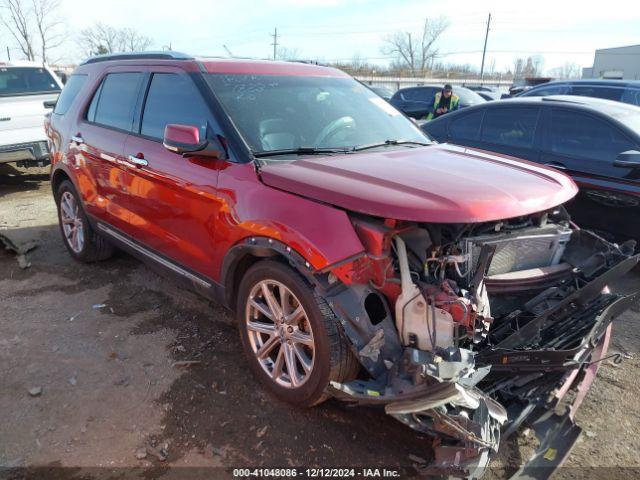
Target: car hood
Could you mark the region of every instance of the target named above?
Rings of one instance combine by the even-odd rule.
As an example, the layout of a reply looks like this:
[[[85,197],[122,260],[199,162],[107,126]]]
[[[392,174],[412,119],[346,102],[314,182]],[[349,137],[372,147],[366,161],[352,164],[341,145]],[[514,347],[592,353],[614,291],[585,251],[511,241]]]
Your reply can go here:
[[[261,167],[261,178],[266,185],[337,206],[352,211],[379,217],[422,222],[451,223],[472,223],[512,218],[545,210],[561,204],[575,196],[577,188],[573,181],[564,174],[529,162],[478,150],[444,144],[425,147],[409,148],[322,157],[308,157],[291,162],[272,162]]]

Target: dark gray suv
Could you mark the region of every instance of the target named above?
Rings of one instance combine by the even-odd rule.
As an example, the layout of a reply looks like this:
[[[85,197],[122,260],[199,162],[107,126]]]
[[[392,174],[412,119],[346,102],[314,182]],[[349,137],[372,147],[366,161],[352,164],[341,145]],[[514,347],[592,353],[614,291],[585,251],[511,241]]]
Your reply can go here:
[[[558,81],[550,82],[537,86],[517,95],[517,97],[528,97],[558,95],[572,95],[601,98],[640,106],[640,81],[610,80],[573,80],[571,81]]]

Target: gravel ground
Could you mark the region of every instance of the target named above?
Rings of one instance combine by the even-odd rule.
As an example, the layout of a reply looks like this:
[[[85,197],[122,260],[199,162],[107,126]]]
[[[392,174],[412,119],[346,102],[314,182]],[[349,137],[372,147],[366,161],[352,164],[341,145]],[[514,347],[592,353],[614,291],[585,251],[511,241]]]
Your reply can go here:
[[[38,246],[25,256],[30,268],[20,268],[14,254],[0,250],[0,477],[32,474],[37,478],[161,478],[231,477],[230,467],[301,466],[407,467],[410,473],[414,456],[430,459],[429,441],[377,410],[349,407],[333,400],[311,410],[294,409],[271,398],[249,374],[230,313],[180,287],[123,253],[101,264],[83,265],[71,260],[61,242],[50,187],[45,171],[27,174],[0,170],[0,231],[20,243],[36,241]],[[611,347],[626,358],[620,367],[606,361],[576,419],[586,432],[576,445],[565,467],[556,478],[634,478],[640,463],[640,384],[635,376],[640,364],[640,315],[637,308],[617,319]],[[526,443],[525,433],[492,465],[488,478],[503,478],[514,469],[502,465],[521,454],[517,442]],[[622,292],[640,288],[640,272],[633,272],[614,288]],[[201,362],[188,367],[175,364],[185,359]],[[194,467],[189,469],[169,469],[170,466]],[[225,467],[213,470],[195,467]]]

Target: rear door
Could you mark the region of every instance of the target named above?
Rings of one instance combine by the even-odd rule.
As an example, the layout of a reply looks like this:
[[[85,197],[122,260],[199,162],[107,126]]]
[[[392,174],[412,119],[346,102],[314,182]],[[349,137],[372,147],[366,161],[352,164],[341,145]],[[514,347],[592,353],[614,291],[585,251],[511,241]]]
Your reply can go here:
[[[640,145],[611,121],[599,115],[557,107],[550,109],[546,123],[547,129],[542,155],[543,162],[561,169],[572,176],[581,189],[579,194],[569,206],[573,219],[581,226],[612,233],[615,237],[640,239],[640,194],[640,171],[633,169],[614,166],[614,161],[619,153],[630,150],[640,150]]]
[[[71,151],[76,149],[84,161],[84,172],[88,181],[79,185],[86,206],[90,213],[102,220],[121,229],[128,225],[128,195],[124,181],[127,165],[123,153],[124,142],[132,127],[134,111],[143,80],[143,72],[118,67],[107,70],[95,90],[85,111],[82,111],[75,127],[71,134]]]
[[[142,104],[139,124],[126,140],[124,151],[130,162],[137,162],[138,167],[130,167],[126,182],[130,197],[129,208],[131,215],[128,233],[146,247],[163,257],[211,278],[214,274],[212,266],[214,230],[218,208],[216,189],[219,168],[225,165],[225,161],[207,157],[194,156],[185,158],[166,149],[162,143],[165,126],[169,124],[181,124],[199,127],[201,138],[221,132],[192,77],[178,68],[170,67],[149,67],[149,74],[144,103]]]
[[[499,105],[494,105],[486,109],[482,123],[479,139],[470,145],[479,147],[486,150],[505,154],[536,162],[539,160],[540,131],[539,127],[540,107],[524,105],[503,106]]]

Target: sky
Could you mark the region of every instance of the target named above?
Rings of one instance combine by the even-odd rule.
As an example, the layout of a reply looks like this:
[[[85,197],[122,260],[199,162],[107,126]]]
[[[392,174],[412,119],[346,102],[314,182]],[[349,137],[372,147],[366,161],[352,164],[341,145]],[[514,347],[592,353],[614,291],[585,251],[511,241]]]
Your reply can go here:
[[[57,55],[69,63],[81,60],[83,55],[75,45],[78,32],[98,21],[118,27],[130,27],[153,39],[153,49],[159,50],[168,45],[176,50],[199,55],[228,56],[225,45],[235,57],[267,58],[272,55],[273,30],[278,28],[278,43],[284,48],[297,51],[302,58],[325,61],[350,61],[355,54],[374,63],[384,64],[389,61],[381,52],[383,37],[396,31],[419,32],[425,18],[447,17],[449,25],[437,44],[443,62],[466,63],[479,69],[488,13],[493,14],[488,41],[486,66],[495,61],[496,70],[507,70],[518,56],[541,55],[544,60],[543,69],[548,70],[572,61],[582,67],[592,66],[595,49],[636,44],[640,44],[640,2],[625,0],[612,1],[613,8],[606,8],[607,2],[546,0],[527,2],[511,0],[403,0],[292,0],[236,1],[183,0],[169,2],[158,0],[61,0],[61,16],[67,25],[69,41]],[[0,45],[11,45],[9,36],[0,32]]]

